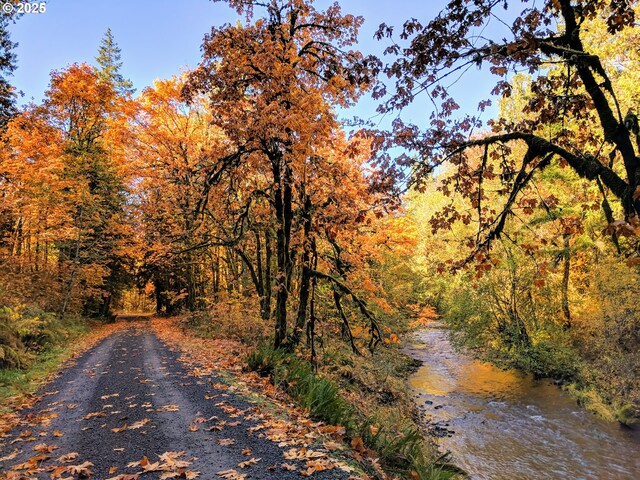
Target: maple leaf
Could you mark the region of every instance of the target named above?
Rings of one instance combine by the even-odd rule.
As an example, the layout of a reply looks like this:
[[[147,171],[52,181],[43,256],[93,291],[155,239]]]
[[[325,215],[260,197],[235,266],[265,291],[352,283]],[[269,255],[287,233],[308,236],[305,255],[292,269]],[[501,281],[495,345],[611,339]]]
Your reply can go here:
[[[150,422],[150,419],[146,418],[144,418],[144,419],[134,423],[127,427],[128,430],[138,429]],[[114,431],[113,428],[112,431]]]
[[[57,462],[62,463],[69,463],[74,461],[79,457],[79,453],[77,452],[70,452],[72,453],[68,453],[61,456],[57,459]]]
[[[331,441],[323,443],[323,447],[327,449],[332,451],[337,450],[342,450],[346,447],[342,444],[336,442]]]
[[[240,462],[237,466],[241,468],[246,468],[251,466],[257,463],[262,459],[260,458],[252,458],[246,461]]]
[[[67,474],[66,467],[64,466],[56,466],[49,470],[49,475],[51,479],[57,479],[62,480],[65,478],[69,478],[73,479],[73,477],[64,477],[62,476]]]
[[[149,472],[158,471],[162,469],[160,463],[161,462],[148,462],[144,465],[141,461],[140,465],[144,472]]]
[[[360,453],[364,453],[366,450],[363,441],[364,440],[360,437],[354,437],[351,442],[351,446],[352,448]]]
[[[89,468],[95,465],[88,461],[78,465],[71,465],[66,467],[66,472],[73,475],[77,475],[81,477],[88,477],[93,473]]]
[[[33,450],[40,453],[50,453],[59,448],[59,447],[54,445],[38,444],[33,447]]]
[[[172,451],[168,451],[161,454],[159,457],[163,462],[170,463],[176,461],[176,459],[180,457],[185,455],[186,451],[180,451],[176,452]]]
[[[223,446],[227,446],[234,445],[236,442],[236,440],[231,438],[225,438],[221,439],[217,439],[216,441],[219,445]]]
[[[225,479],[230,480],[243,480],[247,477],[246,476],[245,474],[241,474],[235,470],[231,469],[227,470],[217,472],[217,475]]]
[[[107,413],[99,411],[101,412],[92,412],[87,414],[82,418],[85,420],[98,417],[105,417]]]
[[[170,404],[171,405],[166,405],[161,407],[156,410],[158,411],[163,411],[172,412],[179,411],[179,406]]]

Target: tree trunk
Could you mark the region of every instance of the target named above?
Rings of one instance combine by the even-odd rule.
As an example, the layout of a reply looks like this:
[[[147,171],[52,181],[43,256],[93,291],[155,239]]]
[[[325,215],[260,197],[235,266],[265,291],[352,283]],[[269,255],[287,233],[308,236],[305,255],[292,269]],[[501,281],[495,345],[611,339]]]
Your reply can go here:
[[[268,321],[271,317],[272,289],[272,235],[268,226],[265,230],[265,262],[264,285],[264,293],[262,309],[262,318]]]
[[[305,195],[305,198],[302,216],[304,220],[304,250],[302,262],[302,269],[299,290],[299,303],[295,327],[292,337],[292,346],[297,345],[300,341],[303,330],[304,330],[307,316],[307,308],[309,301],[312,271],[311,264],[312,238],[311,240],[312,217],[311,211],[312,205],[311,200],[309,195]]]
[[[274,182],[274,203],[277,223],[276,244],[277,267],[276,282],[277,289],[276,300],[274,348],[281,348],[286,341],[287,329],[287,304],[289,292],[287,281],[290,269],[289,243],[291,230],[292,206],[291,186],[289,182],[288,174],[282,172],[283,161],[281,152],[274,152],[271,159]]]
[[[562,298],[561,300],[562,304],[562,309],[564,317],[564,321],[563,328],[568,330],[571,326],[571,316],[568,297],[568,291],[570,275],[570,268],[571,256],[569,239],[571,235],[565,234],[563,236],[564,246],[563,255],[564,259],[563,272],[563,276],[561,292]]]

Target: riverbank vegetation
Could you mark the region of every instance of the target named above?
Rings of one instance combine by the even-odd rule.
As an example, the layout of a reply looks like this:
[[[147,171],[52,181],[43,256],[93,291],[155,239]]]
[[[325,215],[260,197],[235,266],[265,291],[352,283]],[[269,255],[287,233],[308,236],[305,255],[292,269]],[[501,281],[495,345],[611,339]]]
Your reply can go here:
[[[401,334],[439,316],[456,330],[460,343],[495,361],[564,382],[584,404],[610,418],[631,424],[640,414],[638,294],[640,185],[638,106],[638,5],[622,0],[508,5],[498,0],[450,1],[434,19],[408,20],[400,34],[384,24],[376,34],[387,54],[380,59],[356,49],[362,20],[334,5],[322,10],[306,0],[227,1],[244,21],[214,27],[204,40],[200,66],[181,75],[157,81],[137,94],[120,72],[119,49],[108,31],[94,66],[75,63],[54,72],[43,102],[17,108],[10,87],[0,91],[5,96],[0,157],[0,313],[2,363],[19,368],[71,315],[111,320],[116,310],[154,309],[159,315],[184,315],[186,326],[202,335],[234,338],[254,348],[246,364],[281,385],[316,417],[343,426],[353,439],[379,452],[388,470],[429,479],[437,454],[418,438],[414,412],[402,381],[408,367],[398,348]],[[497,80],[492,92],[474,111],[461,112],[448,81],[475,66]],[[380,113],[396,117],[390,128],[375,130],[365,123],[349,131],[338,115],[369,94],[379,102]],[[402,113],[424,95],[435,106],[430,116],[410,125]],[[15,63],[3,16],[0,70],[9,74]]]

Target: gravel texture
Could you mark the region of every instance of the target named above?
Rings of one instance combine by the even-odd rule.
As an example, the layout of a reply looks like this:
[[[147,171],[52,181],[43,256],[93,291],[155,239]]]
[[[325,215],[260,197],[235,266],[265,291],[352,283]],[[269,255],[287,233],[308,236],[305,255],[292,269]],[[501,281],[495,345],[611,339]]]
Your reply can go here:
[[[248,399],[222,388],[213,387],[222,380],[215,377],[197,377],[190,375],[178,359],[179,354],[160,342],[145,324],[138,324],[111,336],[79,357],[39,392],[42,398],[32,410],[23,412],[23,423],[0,442],[0,457],[18,453],[0,464],[0,472],[12,472],[15,466],[38,454],[32,447],[42,444],[58,446],[39,467],[67,465],[56,461],[61,455],[76,452],[80,455],[71,464],[93,463],[91,478],[104,480],[121,474],[141,472],[140,466],[126,467],[128,463],[140,461],[145,455],[152,464],[164,452],[186,452],[178,458],[193,462],[184,469],[200,472],[198,479],[216,479],[218,472],[233,469],[251,479],[301,479],[300,471],[305,469],[305,462],[285,459],[282,454],[293,446],[280,446],[262,436],[260,430],[250,431],[260,423],[260,409]],[[324,479],[348,479],[349,474],[339,469],[316,472],[311,478]],[[23,478],[50,479],[51,472],[26,473]],[[163,472],[148,472],[140,476],[140,480],[159,478]],[[238,464],[252,458],[261,460],[246,468],[239,468]],[[297,466],[299,470],[291,471],[281,468],[283,463]],[[71,475],[61,477],[86,478]]]

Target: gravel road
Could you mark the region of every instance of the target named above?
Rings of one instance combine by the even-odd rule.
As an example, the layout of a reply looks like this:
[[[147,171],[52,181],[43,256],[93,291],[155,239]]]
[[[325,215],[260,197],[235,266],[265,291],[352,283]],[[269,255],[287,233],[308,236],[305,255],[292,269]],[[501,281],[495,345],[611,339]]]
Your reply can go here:
[[[143,472],[139,480],[161,478],[190,478],[211,479],[280,479],[301,478],[300,473],[316,460],[321,461],[327,456],[319,448],[309,447],[312,453],[301,459],[283,455],[294,447],[285,440],[277,443],[265,438],[260,408],[249,400],[226,389],[219,377],[192,377],[178,359],[179,354],[166,346],[140,321],[130,327],[109,337],[77,359],[39,392],[42,398],[32,410],[24,412],[21,425],[0,441],[0,470],[6,478],[53,478],[136,479],[123,475]],[[348,479],[349,474],[339,469],[314,472],[312,479]],[[83,477],[82,465],[85,461],[94,464],[84,467],[92,473]],[[159,458],[164,452],[185,452],[179,455],[169,454]],[[78,471],[70,470],[69,465],[79,467]]]

